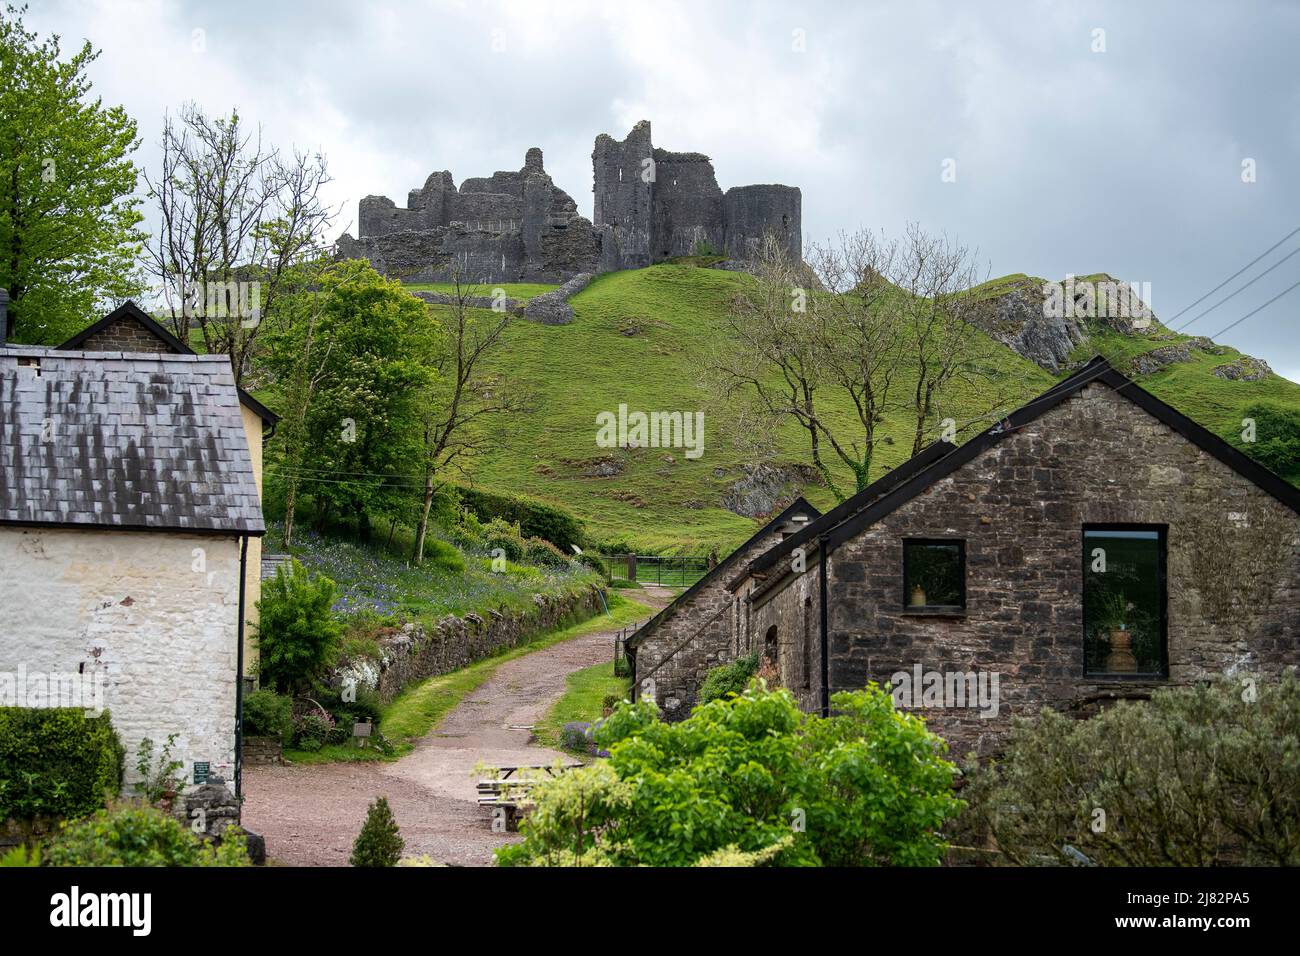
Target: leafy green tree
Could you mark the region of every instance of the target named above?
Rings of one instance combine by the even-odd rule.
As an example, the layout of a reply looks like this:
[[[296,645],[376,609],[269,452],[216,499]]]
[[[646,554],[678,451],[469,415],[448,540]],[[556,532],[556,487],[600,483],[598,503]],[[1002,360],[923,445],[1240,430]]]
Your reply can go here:
[[[264,363],[284,393],[289,422],[284,458],[272,460],[270,470],[287,494],[309,494],[321,525],[340,520],[351,521],[365,538],[376,519],[413,521],[418,497],[423,429],[419,396],[435,375],[428,364],[436,328],[423,303],[361,261],[346,260],[320,270],[282,305],[281,328],[266,333]]]
[[[1253,423],[1253,441],[1244,440],[1245,427],[1229,429],[1223,437],[1257,462],[1294,483],[1300,483],[1300,410],[1275,404],[1257,402],[1243,410],[1242,419]]]
[[[9,340],[53,345],[82,327],[106,304],[138,294],[140,286],[134,267],[144,242],[136,196],[137,169],[130,157],[139,146],[136,124],[121,107],[107,107],[93,95],[86,70],[99,54],[87,43],[70,58],[63,59],[58,35],[43,39],[24,28],[21,9],[9,5],[0,19],[0,219],[0,285],[11,293]]]
[[[336,597],[335,583],[326,576],[318,576],[313,580],[306,569],[295,560],[288,571],[282,566],[277,569],[275,578],[264,586],[262,596],[258,603],[259,617],[258,630],[260,675],[263,683],[278,690],[291,692],[306,684],[324,665],[331,649],[341,636],[342,630],[331,609]]]
[[[947,747],[915,716],[896,711],[890,695],[877,686],[835,696],[833,717],[803,714],[788,691],[769,691],[757,680],[742,695],[701,705],[684,722],[663,723],[653,702],[623,703],[594,732],[596,744],[609,750],[609,761],[565,773],[534,788],[536,806],[520,825],[523,842],[497,850],[500,865],[714,865],[727,860],[788,866],[937,865],[946,846],[940,828],[964,806],[951,792],[955,767],[943,757]]]
[[[365,822],[354,844],[350,862],[353,867],[397,867],[404,846],[404,840],[400,837],[399,829],[385,796],[380,796],[370,805]]]

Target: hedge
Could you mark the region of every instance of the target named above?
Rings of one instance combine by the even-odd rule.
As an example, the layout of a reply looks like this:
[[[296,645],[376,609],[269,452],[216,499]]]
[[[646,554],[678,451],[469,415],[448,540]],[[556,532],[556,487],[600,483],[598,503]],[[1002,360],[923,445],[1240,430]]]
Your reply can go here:
[[[86,717],[83,710],[75,708],[30,708],[0,707],[0,819],[30,820],[37,817],[80,818],[104,807],[106,797],[116,797],[120,792],[125,752],[106,711],[96,717]]]
[[[498,517],[508,522],[518,522],[523,538],[539,537],[548,541],[567,554],[572,552],[572,544],[582,545],[585,540],[585,530],[581,521],[565,510],[525,498],[457,486],[457,492],[463,505],[476,515],[480,521],[486,522]]]

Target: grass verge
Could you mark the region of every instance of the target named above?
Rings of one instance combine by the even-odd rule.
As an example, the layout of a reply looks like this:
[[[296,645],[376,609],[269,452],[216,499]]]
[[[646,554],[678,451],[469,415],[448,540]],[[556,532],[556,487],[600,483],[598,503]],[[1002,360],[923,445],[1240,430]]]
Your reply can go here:
[[[605,698],[611,694],[621,700],[629,695],[632,683],[630,678],[614,676],[612,663],[602,663],[571,673],[566,679],[566,692],[553,706],[542,721],[536,726],[534,732],[539,742],[544,746],[561,749],[561,730],[570,721],[593,722],[602,716]]]

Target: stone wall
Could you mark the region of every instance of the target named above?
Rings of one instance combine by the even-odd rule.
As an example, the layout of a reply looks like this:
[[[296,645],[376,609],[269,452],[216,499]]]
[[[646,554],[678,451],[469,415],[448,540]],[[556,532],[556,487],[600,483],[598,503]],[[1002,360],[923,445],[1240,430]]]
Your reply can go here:
[[[433,172],[422,187],[409,192],[405,209],[383,196],[366,196],[359,205],[358,239],[345,234],[337,243],[338,255],[368,259],[383,274],[413,282],[446,281],[454,268],[475,282],[562,282],[578,274],[641,268],[676,257],[692,255],[710,248],[742,262],[769,231],[779,236],[794,257],[801,256],[801,192],[796,188],[777,185],[740,186],[722,193],[709,157],[700,153],[670,151],[653,147],[650,122],[642,120],[620,141],[602,132],[593,144],[593,220],[579,216],[575,202],[545,172],[541,149],[529,148],[523,168],[464,180],[458,190],[449,171]]]
[[[722,194],[709,156],[694,152],[674,152],[652,146],[650,122],[644,120],[637,123],[622,142],[601,133],[593,149],[594,201],[593,221],[601,237],[600,271],[643,267],[675,257],[692,255],[708,247],[741,261],[753,255],[757,244],[768,232],[777,235],[796,259],[802,256],[800,189],[781,185],[736,186]]]
[[[210,535],[114,530],[2,527],[0,539],[0,672],[99,674],[105,680],[104,702],[127,753],[126,787],[136,783],[134,754],[141,738],[149,737],[158,749],[171,733],[177,733],[172,756],[184,763],[183,776],[190,780],[195,760],[208,762],[212,772],[233,778],[235,722],[239,572],[239,538]],[[203,569],[196,572],[194,549],[203,549]]]
[[[767,235],[773,235],[792,258],[799,261],[802,257],[801,208],[801,192],[799,188],[781,185],[751,185],[729,188],[723,198],[725,230],[723,242],[729,258],[743,261],[753,259]]]
[[[358,239],[345,234],[337,244],[341,256],[365,258],[386,275],[409,281],[447,281],[455,269],[472,282],[561,282],[577,273],[593,271],[598,258],[598,238],[590,222],[577,214],[576,204],[546,173],[540,148],[528,149],[523,168],[465,180],[457,191],[450,171],[432,173],[422,188],[409,192],[406,209],[384,196],[366,196],[359,205]]]
[[[646,680],[653,680],[654,697],[668,720],[684,719],[697,700],[698,689],[710,669],[733,660],[738,654],[733,635],[739,608],[727,586],[731,577],[756,557],[779,542],[781,536],[773,532],[728,558],[713,577],[692,594],[675,602],[662,618],[638,638],[635,653],[636,694],[646,693]]]
[[[804,573],[797,575],[789,585],[761,595],[753,601],[744,633],[745,646],[744,653],[767,653],[767,637],[771,628],[775,628],[777,651],[776,663],[779,672],[781,685],[793,693],[805,711],[820,710],[821,673],[819,569],[814,555]]]
[[[163,350],[161,342],[155,334],[136,321],[126,318],[113,322],[85,340],[77,348],[82,351],[99,352],[157,353]]]
[[[996,750],[1013,717],[1048,707],[1085,714],[1110,697],[1139,696],[1165,681],[1084,677],[1082,612],[1083,523],[1167,524],[1169,683],[1183,684],[1226,671],[1274,674],[1300,660],[1300,516],[1105,385],[1094,384],[993,446],[841,547],[829,556],[831,690],[854,689],[921,664],[928,671],[986,671],[1000,674],[999,715],[982,719],[976,710],[921,709],[931,728],[951,741],[953,753]],[[959,616],[918,616],[902,611],[902,538],[947,537],[966,540],[966,611]]]
[[[376,689],[384,702],[392,701],[406,686],[424,679],[456,670],[508,648],[524,643],[539,633],[590,617],[601,610],[600,590],[593,586],[567,595],[535,594],[533,607],[526,610],[492,610],[485,617],[473,612],[462,617],[447,616],[428,632],[422,625],[411,623],[391,630],[379,637],[380,660],[359,659],[348,662],[331,674],[330,681],[337,686],[352,678],[358,685]]]

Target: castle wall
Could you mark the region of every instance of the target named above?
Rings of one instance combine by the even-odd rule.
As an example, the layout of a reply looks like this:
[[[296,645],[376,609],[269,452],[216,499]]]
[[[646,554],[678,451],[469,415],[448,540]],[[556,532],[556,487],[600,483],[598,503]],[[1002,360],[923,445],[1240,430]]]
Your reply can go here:
[[[776,185],[736,187],[723,195],[708,156],[653,148],[650,122],[640,121],[621,142],[604,133],[596,138],[593,153],[593,221],[578,215],[576,203],[545,172],[541,149],[528,149],[522,169],[465,179],[458,190],[449,171],[433,172],[421,188],[409,192],[405,209],[384,196],[367,196],[359,203],[358,240],[346,235],[338,241],[339,254],[367,258],[380,272],[409,281],[441,281],[458,265],[472,282],[563,282],[577,275],[644,267],[676,257],[707,251],[725,252],[731,259],[747,259],[767,231],[777,231],[794,257],[801,254],[801,194],[797,188]]]
[[[724,245],[724,217],[723,194],[718,184],[709,158],[699,153],[674,153],[655,149],[655,180],[653,188],[652,255],[657,262],[672,257],[694,255],[699,249],[710,247],[720,252]]]
[[[802,257],[801,214],[801,192],[799,188],[780,185],[752,185],[730,188],[723,198],[725,233],[723,242],[728,256],[734,259],[749,259],[754,256],[764,237],[770,231],[782,242],[789,255],[797,259]]]
[[[653,157],[649,122],[641,121],[621,143],[604,133],[597,137],[593,153],[594,193],[593,222],[601,232],[600,271],[645,267],[651,264],[652,197],[651,172]]]

